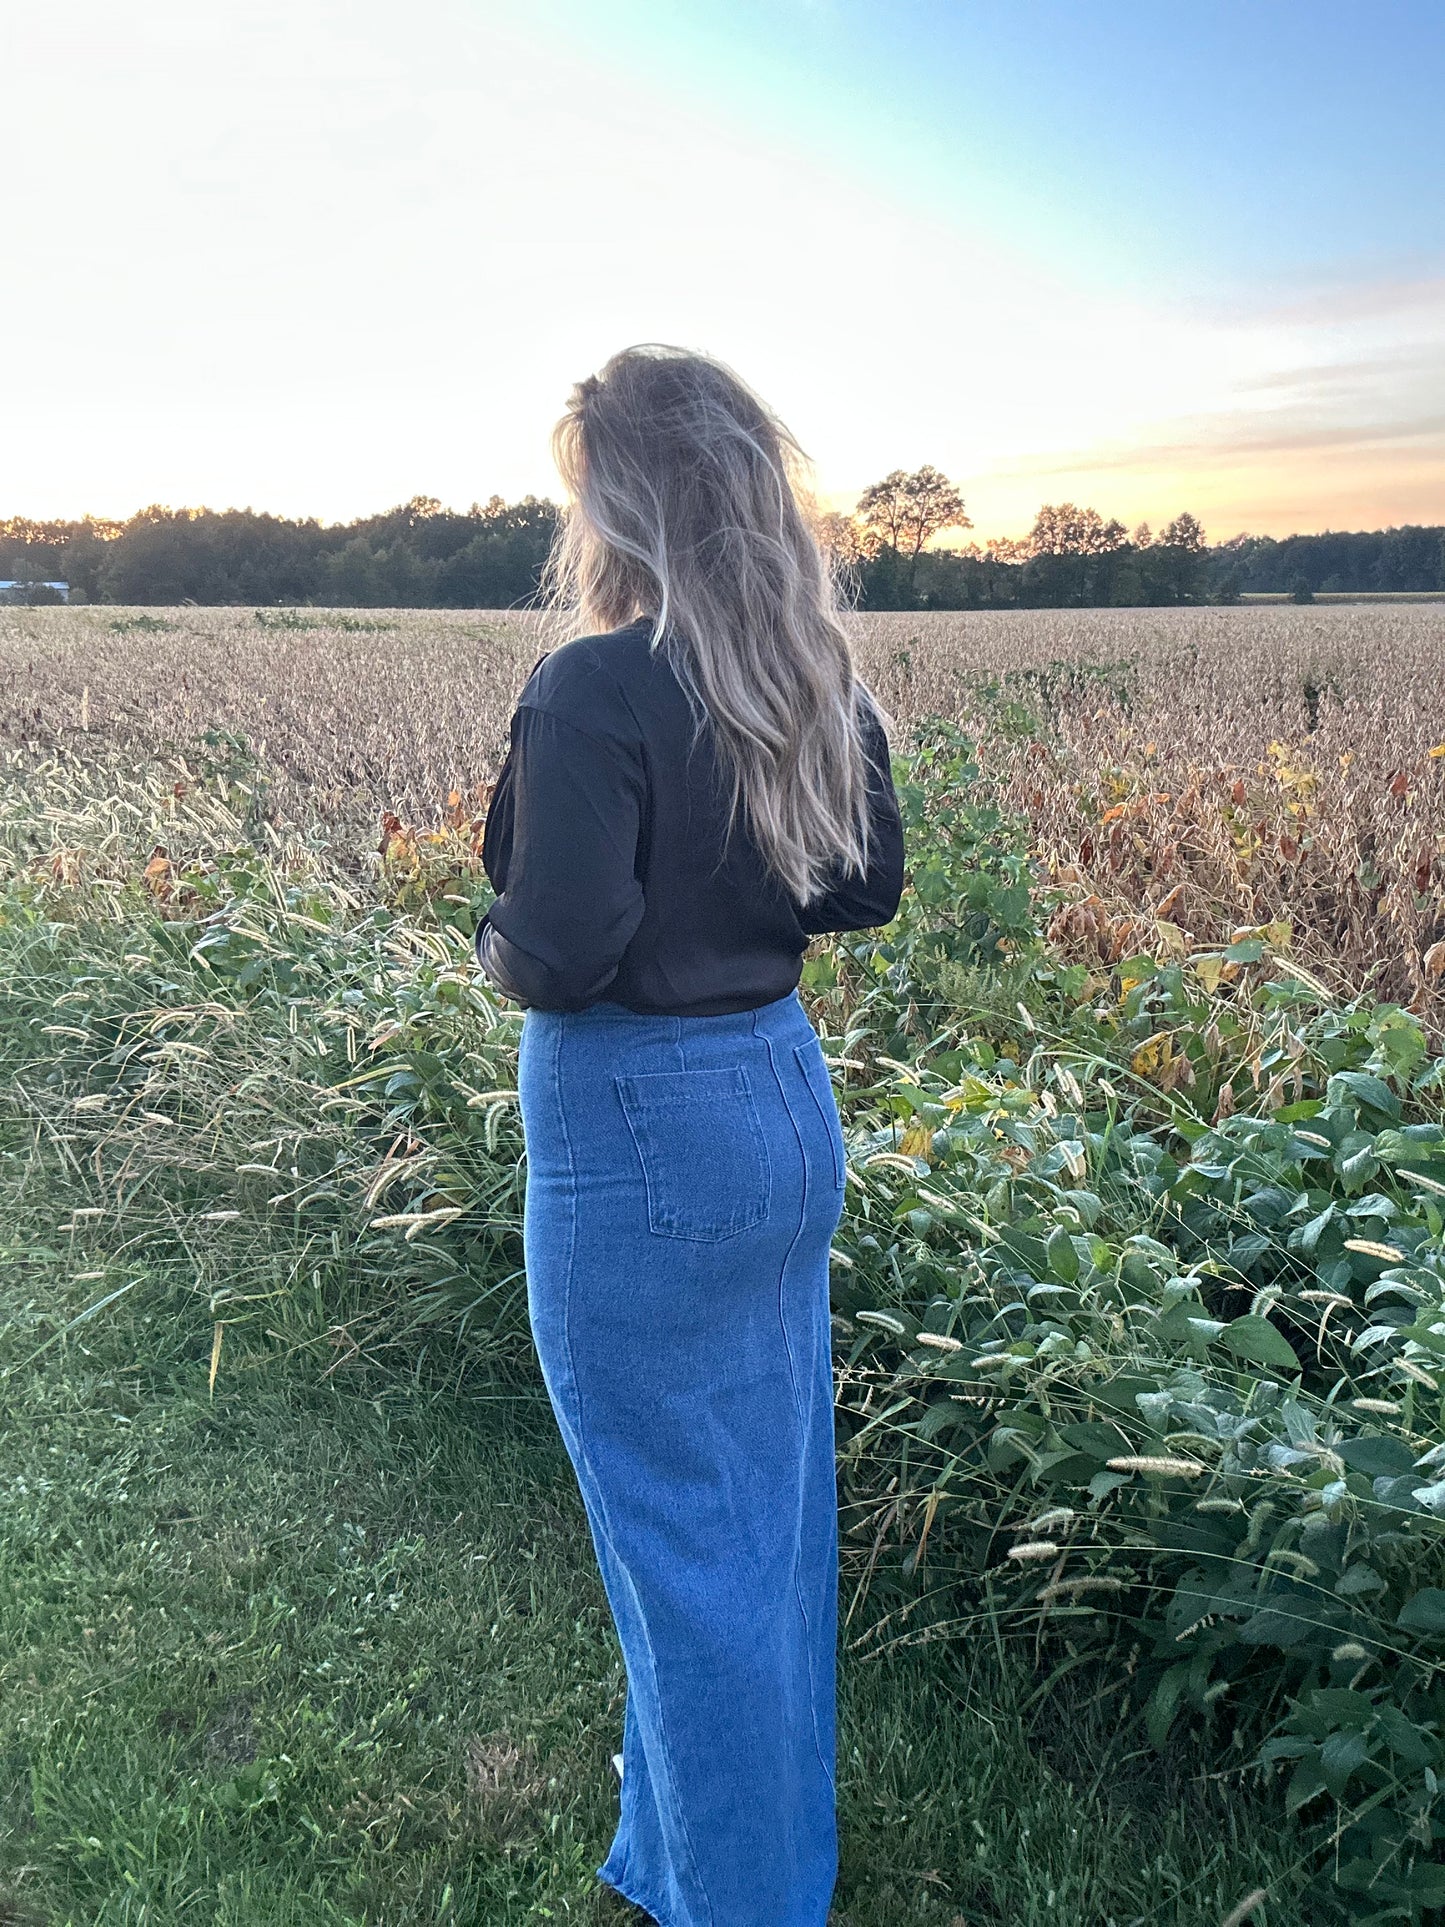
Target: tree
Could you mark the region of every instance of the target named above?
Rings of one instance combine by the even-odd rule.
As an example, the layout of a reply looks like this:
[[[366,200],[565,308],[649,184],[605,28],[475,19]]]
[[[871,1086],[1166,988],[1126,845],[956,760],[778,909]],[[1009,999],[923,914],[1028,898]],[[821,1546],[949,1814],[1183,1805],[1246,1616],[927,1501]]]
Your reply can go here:
[[[898,469],[862,491],[855,514],[863,533],[864,554],[875,555],[885,547],[903,560],[907,589],[911,595],[919,556],[932,537],[948,528],[971,528],[962,495],[947,477],[927,464],[911,474]]]
[[[1127,544],[1128,534],[1122,524],[1113,518],[1107,522],[1092,508],[1080,509],[1070,502],[1057,505],[1044,505],[1039,511],[1027,542],[1029,556],[1094,556],[1112,553]]]
[[[1373,570],[1373,585],[1384,591],[1407,591],[1433,588],[1437,585],[1431,578],[1436,573],[1440,539],[1436,528],[1408,525],[1384,531]]]
[[[1183,512],[1165,526],[1153,546],[1140,555],[1147,601],[1157,604],[1194,604],[1206,600],[1209,586],[1209,561],[1203,527],[1191,513]]]
[[[814,524],[814,535],[822,552],[837,569],[844,570],[854,568],[861,557],[861,532],[854,518],[841,512],[829,512],[818,515]]]
[[[1201,553],[1205,547],[1205,531],[1196,518],[1187,511],[1180,514],[1161,531],[1159,542],[1161,546],[1183,549],[1193,553]]]

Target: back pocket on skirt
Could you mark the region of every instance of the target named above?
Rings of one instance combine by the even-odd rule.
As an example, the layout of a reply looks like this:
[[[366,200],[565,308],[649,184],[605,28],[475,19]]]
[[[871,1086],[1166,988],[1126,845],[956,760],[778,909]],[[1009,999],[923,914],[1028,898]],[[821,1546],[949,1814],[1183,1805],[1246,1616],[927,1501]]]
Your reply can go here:
[[[645,1182],[650,1230],[659,1235],[706,1241],[724,1240],[760,1223],[768,1212],[771,1168],[747,1073],[737,1067],[725,1069],[615,1075],[615,1084],[637,1150]]]

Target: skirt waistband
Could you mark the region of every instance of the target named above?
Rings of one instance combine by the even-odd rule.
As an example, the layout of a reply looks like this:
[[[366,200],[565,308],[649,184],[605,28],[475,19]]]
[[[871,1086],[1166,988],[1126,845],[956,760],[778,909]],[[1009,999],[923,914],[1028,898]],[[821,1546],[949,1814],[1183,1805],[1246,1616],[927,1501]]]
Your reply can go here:
[[[701,1015],[655,1014],[638,1012],[618,1003],[601,1000],[580,1011],[557,1011],[527,1008],[524,1023],[536,1032],[558,1028],[568,1031],[619,1028],[640,1039],[679,1040],[685,1035],[707,1034],[718,1039],[764,1035],[779,1039],[817,1037],[796,987],[778,999],[739,1012]]]

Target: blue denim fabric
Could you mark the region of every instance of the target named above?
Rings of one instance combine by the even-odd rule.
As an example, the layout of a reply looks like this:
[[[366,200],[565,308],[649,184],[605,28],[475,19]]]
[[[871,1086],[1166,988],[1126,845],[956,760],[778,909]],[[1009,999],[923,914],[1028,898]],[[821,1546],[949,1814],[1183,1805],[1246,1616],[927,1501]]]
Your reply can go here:
[[[824,1927],[836,1873],[835,1766],[837,1523],[827,1261],[843,1202],[843,1146],[836,1103],[817,1036],[795,991],[756,1009],[724,1016],[645,1016],[606,1001],[579,1012],[526,1011],[518,1077],[528,1165],[524,1228],[530,1319],[548,1390],[578,1480],[627,1671],[620,1823],[599,1877],[669,1927]]]

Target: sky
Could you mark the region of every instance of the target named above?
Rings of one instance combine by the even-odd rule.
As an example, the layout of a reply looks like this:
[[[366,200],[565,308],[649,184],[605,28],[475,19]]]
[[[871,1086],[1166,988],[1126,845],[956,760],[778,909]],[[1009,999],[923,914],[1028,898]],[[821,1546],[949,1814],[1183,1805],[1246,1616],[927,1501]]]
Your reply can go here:
[[[0,177],[7,183],[0,347],[9,376],[0,428],[0,516],[125,515],[144,504],[242,506],[341,521],[425,493],[459,508],[493,494],[558,493],[547,440],[572,383],[630,341],[666,340],[720,355],[776,407],[812,457],[822,499],[841,508],[888,469],[933,463],[962,487],[977,537],[1024,533],[1040,503],[1074,500],[1131,523],[1192,510],[1214,538],[1445,519],[1445,12],[1443,0],[1147,0],[715,0],[48,0],[0,19]]]

